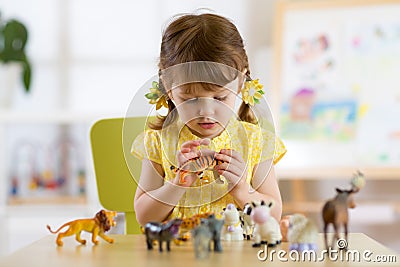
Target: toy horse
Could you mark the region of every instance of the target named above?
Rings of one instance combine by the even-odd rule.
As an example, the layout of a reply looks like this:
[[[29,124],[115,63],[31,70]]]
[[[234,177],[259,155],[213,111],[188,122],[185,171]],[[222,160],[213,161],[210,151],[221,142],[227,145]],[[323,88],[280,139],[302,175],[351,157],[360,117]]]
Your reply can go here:
[[[343,225],[344,229],[345,239],[347,243],[348,229],[348,208],[355,208],[355,204],[353,196],[355,192],[356,194],[365,185],[365,181],[364,177],[362,173],[358,171],[353,178],[351,182],[352,189],[348,190],[342,190],[336,187],[337,194],[335,198],[326,202],[322,210],[322,214],[324,225],[324,232],[325,246],[327,250],[328,248],[327,232],[329,224],[333,224],[335,232],[331,247],[332,249],[339,238],[339,227]]]
[[[144,232],[146,236],[146,241],[148,250],[153,250],[153,240],[157,240],[159,244],[159,251],[161,252],[163,251],[162,247],[162,243],[164,240],[167,244],[167,251],[170,251],[170,241],[177,237],[179,231],[179,227],[183,221],[180,219],[174,219],[166,223],[152,222],[147,223],[144,228]]]

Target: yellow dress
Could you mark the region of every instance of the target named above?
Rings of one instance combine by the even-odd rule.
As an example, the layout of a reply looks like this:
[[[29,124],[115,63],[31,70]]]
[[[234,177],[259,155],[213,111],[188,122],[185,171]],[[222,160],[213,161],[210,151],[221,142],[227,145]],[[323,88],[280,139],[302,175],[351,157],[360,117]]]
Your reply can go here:
[[[243,160],[247,161],[248,165],[247,172],[247,181],[250,185],[254,166],[262,161],[273,159],[273,163],[277,163],[286,152],[285,147],[280,139],[272,132],[262,129],[256,125],[234,119],[231,119],[223,132],[218,136],[213,138],[210,145],[207,148],[218,152],[222,149],[234,149],[242,155]],[[146,158],[158,164],[162,165],[165,175],[164,179],[170,181],[174,179],[176,175],[170,168],[172,164],[177,168],[176,157],[176,153],[185,141],[200,139],[190,131],[188,127],[179,120],[178,121],[161,130],[147,130],[140,134],[133,142],[131,153],[140,159]],[[213,182],[214,176],[212,171],[205,171],[203,179],[198,179],[185,193],[169,216],[169,218],[189,218],[196,214],[207,212],[212,212],[219,216],[228,203],[234,203],[234,199],[228,192],[228,186],[227,182],[220,184]]]

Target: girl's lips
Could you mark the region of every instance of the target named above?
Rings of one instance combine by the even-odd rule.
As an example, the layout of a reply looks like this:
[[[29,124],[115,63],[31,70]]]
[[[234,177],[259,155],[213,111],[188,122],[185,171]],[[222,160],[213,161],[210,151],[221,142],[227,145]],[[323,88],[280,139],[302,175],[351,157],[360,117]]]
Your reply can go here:
[[[200,126],[201,127],[204,129],[212,129],[215,125],[217,123],[210,122],[206,122],[208,123],[198,123]]]

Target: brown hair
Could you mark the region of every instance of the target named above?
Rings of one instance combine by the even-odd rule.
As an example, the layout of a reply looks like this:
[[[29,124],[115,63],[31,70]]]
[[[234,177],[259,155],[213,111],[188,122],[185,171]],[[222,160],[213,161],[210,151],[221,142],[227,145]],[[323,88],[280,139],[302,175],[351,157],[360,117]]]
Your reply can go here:
[[[227,65],[239,71],[247,70],[246,76],[250,78],[250,72],[247,55],[244,46],[243,41],[235,25],[225,17],[213,14],[202,14],[198,15],[191,14],[181,16],[171,22],[165,30],[162,37],[159,67],[159,73],[161,76],[161,71],[167,68],[181,63],[197,61],[210,61]],[[167,125],[175,120],[175,112],[171,112],[175,107],[172,101],[168,98],[168,116],[158,116],[154,122],[148,124],[151,129],[161,129],[164,123]],[[256,118],[248,105],[242,102],[238,112],[239,119],[252,123],[256,123]],[[166,91],[160,79],[159,83],[160,89],[166,95]],[[205,90],[215,90],[215,86],[205,86]]]

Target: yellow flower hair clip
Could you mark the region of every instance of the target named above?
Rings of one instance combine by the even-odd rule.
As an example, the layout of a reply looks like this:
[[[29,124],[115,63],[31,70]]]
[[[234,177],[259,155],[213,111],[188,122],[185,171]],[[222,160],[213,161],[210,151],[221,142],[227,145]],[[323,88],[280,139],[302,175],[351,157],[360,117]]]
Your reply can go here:
[[[168,108],[168,104],[167,102],[166,95],[162,93],[160,89],[159,88],[159,83],[155,81],[152,82],[152,86],[150,89],[150,93],[145,94],[145,97],[150,100],[149,101],[150,104],[156,104],[156,110],[160,109],[163,106],[167,108]]]
[[[256,80],[247,81],[245,82],[244,87],[241,91],[242,95],[242,99],[245,103],[250,105],[253,106],[261,102],[259,101],[264,93],[263,89],[263,85],[259,83],[259,79],[254,79]]]

